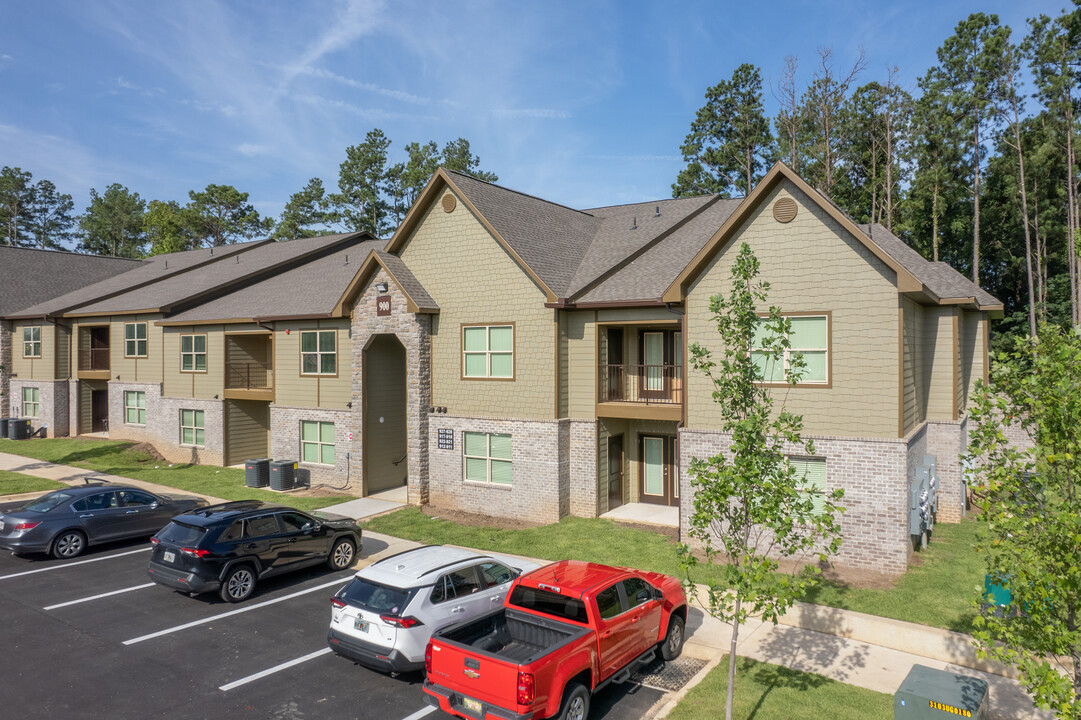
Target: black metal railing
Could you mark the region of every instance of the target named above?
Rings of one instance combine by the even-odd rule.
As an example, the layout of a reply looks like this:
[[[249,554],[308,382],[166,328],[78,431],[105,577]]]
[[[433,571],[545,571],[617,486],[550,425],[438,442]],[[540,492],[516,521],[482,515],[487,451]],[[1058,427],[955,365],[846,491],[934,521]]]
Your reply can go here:
[[[82,371],[106,371],[110,370],[110,359],[108,346],[95,348],[83,349],[79,355],[79,364],[78,369]]]
[[[599,371],[599,389],[598,396],[601,402],[623,402],[669,404],[678,404],[683,402],[683,385],[681,373],[681,366],[672,364],[652,365],[601,364]]]
[[[272,377],[272,372],[266,365],[258,363],[225,363],[225,389],[271,389]]]

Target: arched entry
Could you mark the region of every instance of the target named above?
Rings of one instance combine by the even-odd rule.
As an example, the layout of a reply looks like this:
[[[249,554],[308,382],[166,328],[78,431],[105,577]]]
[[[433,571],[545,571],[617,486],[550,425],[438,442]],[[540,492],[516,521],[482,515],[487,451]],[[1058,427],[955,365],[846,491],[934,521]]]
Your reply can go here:
[[[363,351],[363,432],[362,453],[366,495],[406,485],[408,477],[408,445],[406,367],[406,349],[394,334],[374,335]]]

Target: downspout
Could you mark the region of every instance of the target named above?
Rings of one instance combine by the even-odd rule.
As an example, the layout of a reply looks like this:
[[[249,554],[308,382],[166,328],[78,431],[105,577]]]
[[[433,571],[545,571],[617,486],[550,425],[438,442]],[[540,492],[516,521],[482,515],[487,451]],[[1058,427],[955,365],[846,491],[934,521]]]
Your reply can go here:
[[[682,355],[680,361],[683,379],[681,390],[682,395],[681,410],[681,419],[677,422],[676,457],[675,465],[677,474],[676,482],[681,485],[682,472],[681,461],[681,435],[680,430],[684,429],[687,416],[687,394],[688,379],[686,359],[687,355],[686,348],[688,338],[686,328],[686,311],[673,309],[673,303],[665,302],[665,310],[679,316],[682,339],[681,347]],[[678,507],[677,508],[677,542],[682,542],[682,517],[683,493],[681,487]]]

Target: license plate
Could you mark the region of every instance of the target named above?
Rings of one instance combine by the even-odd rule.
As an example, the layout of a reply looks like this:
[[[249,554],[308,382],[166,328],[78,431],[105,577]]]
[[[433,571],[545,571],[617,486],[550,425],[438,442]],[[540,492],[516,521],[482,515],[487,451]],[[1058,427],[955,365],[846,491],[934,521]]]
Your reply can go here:
[[[464,697],[462,699],[464,708],[473,712],[481,713],[482,709],[482,703],[479,701]]]
[[[369,626],[369,622],[363,619],[357,618],[354,624],[356,630],[363,632],[367,632]]]
[[[170,551],[164,551],[163,556],[163,561],[171,563],[175,561],[175,553]]]

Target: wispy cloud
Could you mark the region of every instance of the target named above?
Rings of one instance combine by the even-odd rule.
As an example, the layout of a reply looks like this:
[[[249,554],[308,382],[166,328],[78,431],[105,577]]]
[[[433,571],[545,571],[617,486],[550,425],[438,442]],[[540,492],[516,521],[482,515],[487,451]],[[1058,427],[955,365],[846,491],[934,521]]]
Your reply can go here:
[[[431,99],[403,91],[384,88],[373,83],[364,82],[340,75],[322,68],[307,67],[300,70],[296,74],[330,80],[352,88],[359,89],[404,102],[419,105],[429,104]]]
[[[493,114],[497,117],[513,119],[567,119],[572,116],[568,111],[546,108],[522,108],[518,109],[510,108],[501,108],[493,110]]]
[[[381,108],[369,107],[362,107],[346,101],[316,95],[304,94],[291,95],[292,100],[317,108],[325,110],[331,109],[345,111],[371,121],[400,120],[406,119],[432,121],[439,120],[437,116],[420,115],[410,112],[404,112],[388,111]]]
[[[268,146],[249,143],[243,143],[236,148],[237,151],[243,155],[251,157],[268,154],[272,148],[266,147]]]

